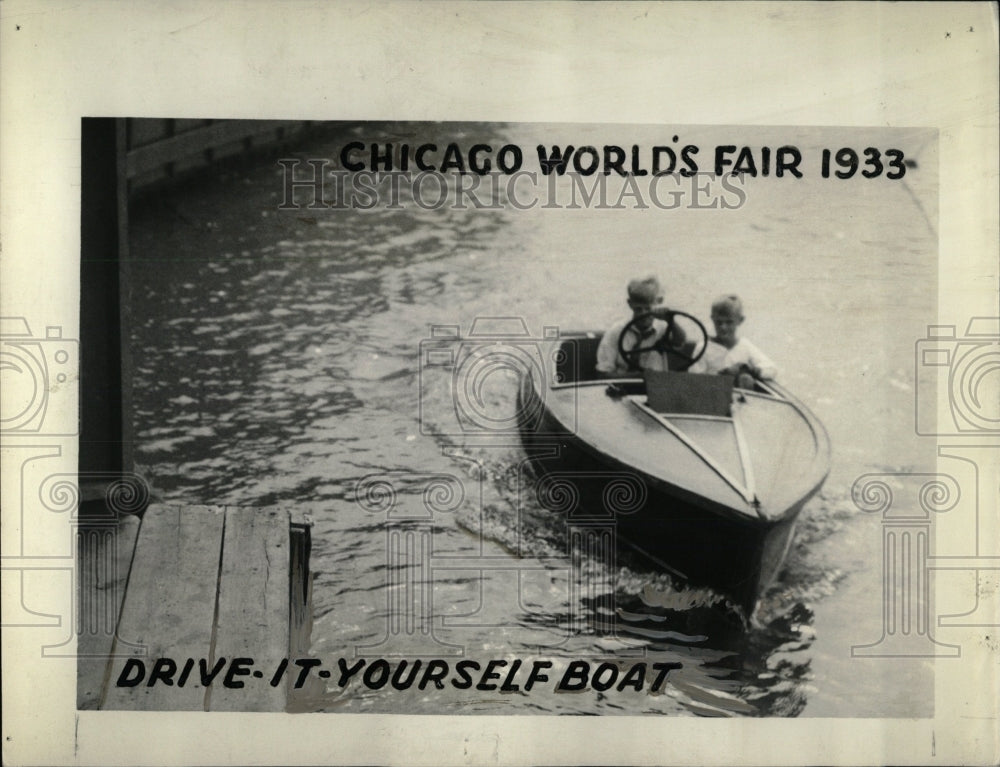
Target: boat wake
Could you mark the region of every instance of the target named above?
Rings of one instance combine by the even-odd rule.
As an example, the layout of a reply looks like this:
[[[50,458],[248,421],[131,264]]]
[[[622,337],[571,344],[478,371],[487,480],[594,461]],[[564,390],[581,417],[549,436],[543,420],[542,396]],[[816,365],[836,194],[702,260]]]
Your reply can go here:
[[[813,604],[833,593],[845,573],[810,558],[814,546],[840,528],[851,513],[849,500],[820,495],[800,516],[797,535],[778,579],[763,596],[752,616],[712,589],[686,584],[670,573],[656,570],[632,551],[620,546],[610,562],[599,558],[594,551],[574,550],[565,517],[524,501],[535,496],[530,488],[514,488],[510,470],[495,466],[492,496],[481,513],[459,513],[458,525],[481,534],[519,557],[572,560],[577,565],[570,577],[576,579],[575,591],[588,618],[585,622],[594,646],[614,655],[616,647],[641,648],[652,654],[682,655],[685,669],[673,686],[674,697],[687,711],[700,716],[795,716],[803,710],[812,689],[811,647],[815,637]],[[525,620],[536,627],[540,619],[536,613]],[[567,616],[552,616],[553,624],[562,624]]]

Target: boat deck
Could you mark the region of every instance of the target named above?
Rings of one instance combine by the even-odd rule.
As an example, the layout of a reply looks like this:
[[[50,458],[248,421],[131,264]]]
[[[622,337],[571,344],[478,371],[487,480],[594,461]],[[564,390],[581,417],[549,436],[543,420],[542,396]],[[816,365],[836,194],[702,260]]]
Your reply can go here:
[[[781,387],[770,381],[758,381],[754,390],[735,388],[730,377],[673,371],[645,371],[623,379],[609,380],[598,377],[594,368],[598,335],[593,333],[558,341],[558,354],[549,355],[556,361],[547,381],[536,381],[535,396],[543,403],[557,432],[571,436],[601,461],[639,471],[655,483],[702,498],[724,512],[750,519],[777,520],[794,508],[804,495],[812,493],[825,477],[829,463],[829,443],[823,427],[808,410]]]

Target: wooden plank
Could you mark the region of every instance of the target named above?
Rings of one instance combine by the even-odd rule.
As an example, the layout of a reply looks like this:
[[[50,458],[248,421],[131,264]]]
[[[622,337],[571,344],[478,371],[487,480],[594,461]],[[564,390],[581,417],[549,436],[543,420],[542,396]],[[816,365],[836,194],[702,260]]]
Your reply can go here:
[[[277,129],[284,128],[287,135],[292,135],[301,129],[302,123],[295,121],[239,121],[219,121],[206,126],[185,131],[176,135],[130,150],[127,156],[127,172],[130,179],[171,162],[176,162],[202,153],[217,146],[262,136],[271,136],[263,142],[277,141]]]
[[[312,574],[310,570],[312,518],[300,509],[293,508],[289,513],[290,529],[290,598],[289,656],[293,658],[306,655],[311,645],[312,613]]]
[[[313,617],[312,588],[313,578],[310,568],[312,517],[299,507],[294,507],[289,511],[290,523],[290,602],[289,657],[293,659],[307,657],[311,646],[311,636]],[[315,711],[315,701],[324,695],[325,683],[313,675],[302,688],[296,689],[289,683],[287,690],[286,710],[290,713]]]
[[[162,118],[146,118],[142,119],[133,119],[129,121],[128,151],[170,136],[170,121]]]
[[[245,685],[236,690],[217,683],[209,690],[207,709],[215,711],[284,711],[286,699],[285,683],[272,688],[269,682],[280,661],[288,655],[289,623],[289,516],[286,510],[271,508],[242,509],[227,507],[222,562],[219,583],[218,613],[213,654],[214,658],[248,658],[253,660],[252,671],[261,673],[262,677],[244,676],[235,679]]]
[[[117,525],[111,528],[80,526],[78,549],[79,592],[77,634],[77,709],[96,709],[100,702],[108,658],[112,651],[118,618],[121,614],[128,576],[140,526],[139,517],[132,515],[123,515]]]
[[[134,687],[117,687],[116,682],[125,664],[125,657],[110,657],[102,708],[138,710],[204,710],[205,694],[196,670],[183,687],[158,683],[151,687],[147,685],[154,660],[162,657],[173,659],[181,667],[187,658],[210,659],[213,620],[215,615],[220,553],[225,515],[221,507],[191,506],[179,507],[156,504],[149,507],[145,513],[129,579],[117,636],[145,645],[145,650],[127,647],[128,655],[143,658],[146,669],[146,681]],[[120,643],[116,640],[114,652],[120,652]]]

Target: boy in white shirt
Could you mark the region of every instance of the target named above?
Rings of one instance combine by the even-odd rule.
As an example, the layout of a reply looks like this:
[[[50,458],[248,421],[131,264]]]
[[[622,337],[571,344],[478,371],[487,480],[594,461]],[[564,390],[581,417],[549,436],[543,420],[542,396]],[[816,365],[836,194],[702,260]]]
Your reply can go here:
[[[754,379],[768,380],[776,378],[777,372],[775,365],[769,358],[747,339],[738,337],[738,327],[744,320],[742,302],[736,294],[719,297],[712,305],[711,316],[716,335],[710,339],[703,357],[690,371],[696,373],[723,374],[735,376],[737,385],[743,388],[753,388]]]
[[[615,323],[603,335],[596,353],[596,370],[602,376],[608,378],[620,377],[642,369],[664,371],[669,369],[667,346],[690,355],[693,350],[681,328],[674,326],[669,328],[666,318],[670,311],[661,305],[664,297],[658,278],[651,276],[631,280],[627,287],[627,303],[632,312],[632,316]],[[630,323],[632,327],[621,343],[626,352],[638,349],[637,359],[625,360],[619,351],[619,338]]]

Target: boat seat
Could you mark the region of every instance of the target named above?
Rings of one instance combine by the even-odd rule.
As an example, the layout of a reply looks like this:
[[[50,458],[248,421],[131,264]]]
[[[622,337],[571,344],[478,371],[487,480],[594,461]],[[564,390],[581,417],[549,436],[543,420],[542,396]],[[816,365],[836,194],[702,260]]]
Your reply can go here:
[[[644,374],[648,407],[658,413],[720,416],[725,417],[731,416],[732,397],[734,385],[733,379],[728,376],[710,375],[681,372],[646,370]]]
[[[559,347],[560,353],[556,361],[556,383],[574,383],[580,381],[594,380],[599,377],[596,372],[597,350],[600,341],[600,337],[574,337],[563,340]]]

